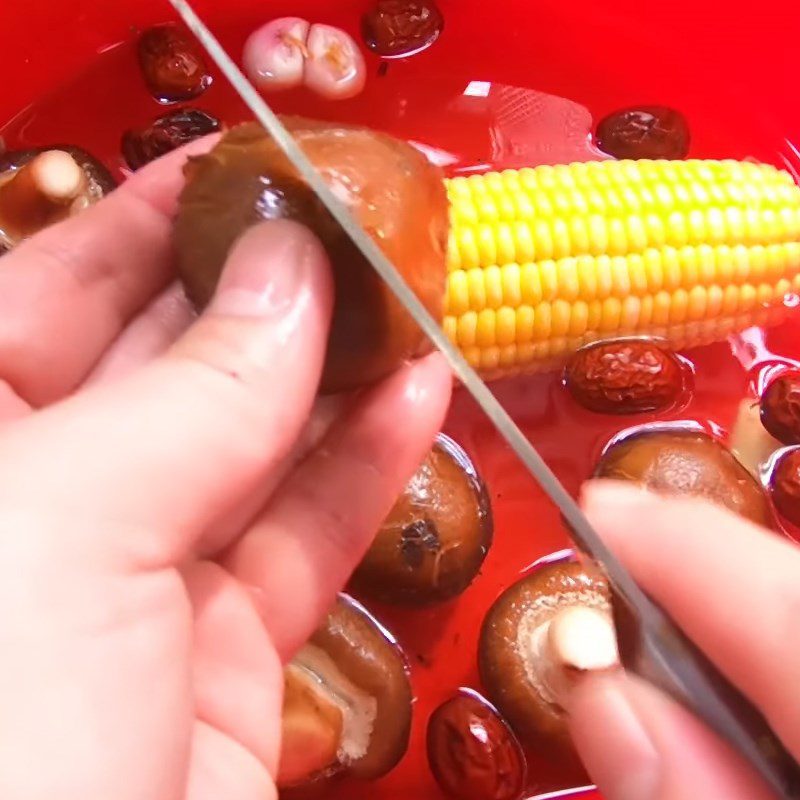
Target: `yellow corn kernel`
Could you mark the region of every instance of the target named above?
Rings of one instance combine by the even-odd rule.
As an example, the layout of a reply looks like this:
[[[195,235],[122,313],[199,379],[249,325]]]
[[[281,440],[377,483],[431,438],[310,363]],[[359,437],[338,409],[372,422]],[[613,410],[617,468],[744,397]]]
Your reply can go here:
[[[786,170],[747,162],[690,160],[686,161],[606,161],[515,170],[447,180],[451,225],[447,254],[448,276],[444,331],[472,363],[490,377],[550,368],[583,343],[622,333],[662,334],[677,348],[717,341],[752,324],[773,324],[786,314],[785,296],[800,292],[800,190]]]

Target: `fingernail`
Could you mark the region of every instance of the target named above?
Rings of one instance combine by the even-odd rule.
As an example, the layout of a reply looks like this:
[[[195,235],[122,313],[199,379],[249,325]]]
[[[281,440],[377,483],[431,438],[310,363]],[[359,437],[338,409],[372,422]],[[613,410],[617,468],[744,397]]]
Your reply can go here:
[[[624,677],[589,676],[572,693],[569,702],[573,738],[587,769],[607,800],[655,800],[658,796],[660,780],[660,761],[658,752],[624,690]]]
[[[284,221],[271,221],[251,229],[233,249],[219,283],[211,308],[214,313],[236,316],[257,317],[281,315],[293,305],[308,280],[312,266],[322,258],[320,245],[310,232],[295,223]]]
[[[620,481],[604,479],[588,481],[581,488],[580,502],[587,513],[614,513],[619,510],[623,510],[640,503],[648,501],[651,497],[650,493],[637,484]]]

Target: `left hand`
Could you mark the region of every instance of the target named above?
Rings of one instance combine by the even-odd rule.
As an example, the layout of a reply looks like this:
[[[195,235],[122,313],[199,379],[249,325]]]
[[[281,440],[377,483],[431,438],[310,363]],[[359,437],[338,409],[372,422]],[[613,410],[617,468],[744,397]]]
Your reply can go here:
[[[36,236],[0,260],[0,605],[0,797],[7,800],[261,800],[275,796],[284,664],[318,625],[404,486],[429,449],[446,413],[452,378],[437,355],[408,366],[380,385],[358,396],[315,403],[332,304],[332,284],[323,248],[305,228],[281,221],[255,227],[235,246],[215,299],[196,322],[173,279],[170,233],[186,155],[211,147],[207,139],[147,167],[93,208]]]

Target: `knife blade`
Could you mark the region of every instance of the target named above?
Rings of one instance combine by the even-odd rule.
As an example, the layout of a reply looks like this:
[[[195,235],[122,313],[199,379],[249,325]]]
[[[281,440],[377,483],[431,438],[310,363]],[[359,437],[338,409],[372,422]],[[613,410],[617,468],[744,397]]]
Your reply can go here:
[[[765,719],[668,617],[640,588],[600,538],[579,507],[531,443],[404,280],[402,275],[329,187],[273,111],[186,0],[168,0],[262,126],[266,129],[299,173],[438,350],[443,354],[455,375],[558,509],[578,548],[603,569],[610,583],[614,618],[620,641],[622,666],[666,692],[708,724],[719,735],[729,742],[756,770],[781,799],[800,800],[800,767],[770,728]]]

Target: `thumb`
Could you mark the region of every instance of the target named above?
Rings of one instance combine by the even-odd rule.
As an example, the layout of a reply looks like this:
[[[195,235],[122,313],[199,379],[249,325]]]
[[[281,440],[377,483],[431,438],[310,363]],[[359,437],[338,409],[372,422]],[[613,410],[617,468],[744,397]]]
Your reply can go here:
[[[728,800],[768,800],[773,796],[736,754],[684,708],[637,678],[618,673],[613,675],[587,675],[570,695],[568,709],[573,739],[584,764],[606,800],[694,800],[698,798],[724,798]]]
[[[234,248],[211,305],[170,351],[127,379],[96,387],[13,426],[0,443],[0,464],[14,465],[0,491],[0,501],[20,502],[35,477],[37,496],[45,495],[50,505],[86,514],[89,519],[112,519],[159,533],[154,549],[141,542],[149,558],[171,562],[205,526],[235,508],[289,451],[311,411],[324,360],[332,303],[332,283],[326,253],[311,232],[293,222],[265,222],[251,229]]]

